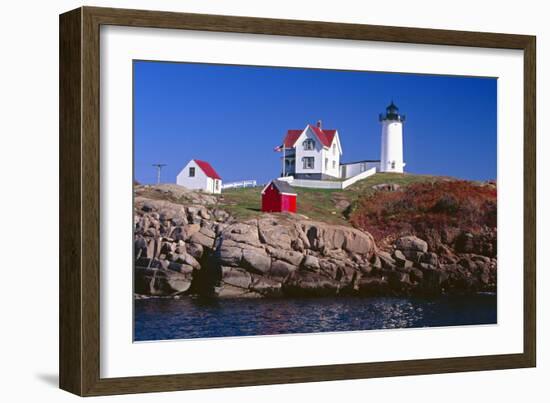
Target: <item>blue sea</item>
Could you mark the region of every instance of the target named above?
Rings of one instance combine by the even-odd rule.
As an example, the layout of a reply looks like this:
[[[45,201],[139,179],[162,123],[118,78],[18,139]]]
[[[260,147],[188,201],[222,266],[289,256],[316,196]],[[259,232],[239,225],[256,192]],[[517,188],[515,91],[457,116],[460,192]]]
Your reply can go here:
[[[304,298],[278,299],[198,299],[187,297],[180,299],[164,299],[158,298],[135,300],[135,318],[134,341],[143,341],[261,335],[347,331],[382,329],[492,324],[497,323],[497,299],[495,294],[480,294],[473,296],[458,296],[440,297],[433,299],[376,297],[371,298],[345,297],[308,299]]]

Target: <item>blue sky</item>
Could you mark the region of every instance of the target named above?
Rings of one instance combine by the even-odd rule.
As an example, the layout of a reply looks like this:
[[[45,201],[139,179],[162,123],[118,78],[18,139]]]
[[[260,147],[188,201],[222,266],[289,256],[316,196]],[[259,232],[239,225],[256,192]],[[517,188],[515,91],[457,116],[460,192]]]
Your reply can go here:
[[[280,154],[272,150],[280,144],[287,129],[298,129],[322,119],[324,128],[339,129],[343,150],[342,161],[347,162],[365,159],[380,159],[380,127],[378,116],[392,99],[407,118],[404,127],[404,156],[407,171],[412,173],[446,175],[467,179],[483,180],[496,178],[497,106],[497,79],[481,78],[305,69],[134,61],[134,166],[136,179],[142,183],[155,183],[156,173],[153,163],[164,163],[162,182],[175,182],[178,173],[191,158],[209,161],[226,182],[253,178],[262,183],[277,176],[281,169]]]

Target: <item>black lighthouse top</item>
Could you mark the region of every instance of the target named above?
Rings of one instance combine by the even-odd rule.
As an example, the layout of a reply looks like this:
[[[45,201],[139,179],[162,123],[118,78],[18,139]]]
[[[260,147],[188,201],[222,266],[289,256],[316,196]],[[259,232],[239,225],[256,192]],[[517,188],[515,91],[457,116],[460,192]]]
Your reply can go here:
[[[380,121],[389,120],[404,122],[405,120],[405,115],[400,114],[399,112],[399,108],[394,104],[393,100],[392,100],[390,105],[386,107],[386,112],[385,114],[381,114],[379,115],[379,119]]]

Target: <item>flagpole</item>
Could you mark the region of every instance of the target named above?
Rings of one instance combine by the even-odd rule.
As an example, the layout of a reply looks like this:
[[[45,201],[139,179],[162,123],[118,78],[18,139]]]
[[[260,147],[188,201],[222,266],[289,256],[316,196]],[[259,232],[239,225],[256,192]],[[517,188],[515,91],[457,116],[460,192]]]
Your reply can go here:
[[[283,171],[282,169],[283,175],[281,176],[285,177],[285,172],[286,174],[285,169],[286,164],[285,157],[286,159],[285,149],[285,145],[283,142],[283,156],[282,160],[283,166]]]

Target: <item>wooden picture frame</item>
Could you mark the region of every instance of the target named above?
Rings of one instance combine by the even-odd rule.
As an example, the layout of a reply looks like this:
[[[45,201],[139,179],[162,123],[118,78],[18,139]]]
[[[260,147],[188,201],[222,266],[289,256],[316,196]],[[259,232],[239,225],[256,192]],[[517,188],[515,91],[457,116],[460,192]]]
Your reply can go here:
[[[536,252],[536,150],[535,146],[536,80],[536,43],[535,36],[318,22],[102,8],[84,7],[60,15],[60,336],[60,388],[79,395],[86,396],[287,383],[320,381],[532,367],[536,364],[535,258]],[[310,37],[492,48],[524,50],[524,304],[523,353],[499,355],[316,366],[117,378],[100,378],[99,241],[100,200],[99,93],[99,38],[101,25],[112,25]]]

